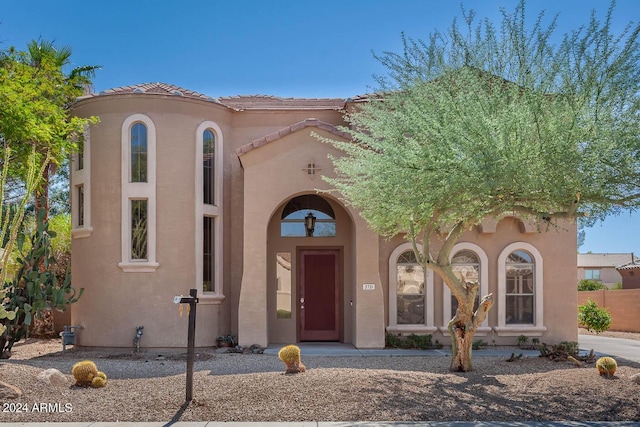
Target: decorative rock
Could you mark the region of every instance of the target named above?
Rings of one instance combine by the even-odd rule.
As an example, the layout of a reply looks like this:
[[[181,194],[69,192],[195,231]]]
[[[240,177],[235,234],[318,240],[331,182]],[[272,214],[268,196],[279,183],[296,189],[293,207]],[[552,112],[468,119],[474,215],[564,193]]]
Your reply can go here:
[[[16,399],[22,397],[22,391],[17,387],[7,383],[0,381],[0,400],[9,399]]]
[[[37,379],[38,382],[43,384],[48,385],[62,386],[69,385],[69,381],[63,373],[56,369],[51,368],[41,372],[38,374]]]
[[[631,381],[635,383],[636,384],[640,385],[640,373],[636,373],[638,374],[635,374],[630,377]]]

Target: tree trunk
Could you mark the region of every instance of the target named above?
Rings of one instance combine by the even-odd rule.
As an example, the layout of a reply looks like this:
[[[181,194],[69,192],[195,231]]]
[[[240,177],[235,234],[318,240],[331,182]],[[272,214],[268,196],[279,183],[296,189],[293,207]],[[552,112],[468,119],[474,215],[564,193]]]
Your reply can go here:
[[[472,345],[475,332],[474,328],[467,329],[463,327],[462,328],[454,325],[450,330],[452,343],[452,358],[450,367],[450,371],[459,372],[468,372],[473,369],[472,362]]]
[[[478,328],[484,320],[493,303],[493,295],[489,294],[483,298],[475,312],[473,312],[473,301],[477,292],[477,285],[475,285],[476,289],[471,289],[468,295],[471,297],[466,300],[459,300],[459,306],[455,315],[448,325],[448,329],[451,336],[452,348],[452,357],[450,370],[456,372],[467,372],[473,370],[472,361],[472,353],[473,339]]]

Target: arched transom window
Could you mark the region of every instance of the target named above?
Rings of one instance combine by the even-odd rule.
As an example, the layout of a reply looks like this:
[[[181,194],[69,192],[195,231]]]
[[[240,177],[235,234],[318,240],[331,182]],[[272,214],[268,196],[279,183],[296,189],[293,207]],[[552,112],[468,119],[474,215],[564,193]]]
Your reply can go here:
[[[332,237],[336,236],[336,221],[334,212],[331,206],[326,200],[319,196],[315,195],[303,195],[295,197],[289,201],[283,210],[281,218],[281,237]]]

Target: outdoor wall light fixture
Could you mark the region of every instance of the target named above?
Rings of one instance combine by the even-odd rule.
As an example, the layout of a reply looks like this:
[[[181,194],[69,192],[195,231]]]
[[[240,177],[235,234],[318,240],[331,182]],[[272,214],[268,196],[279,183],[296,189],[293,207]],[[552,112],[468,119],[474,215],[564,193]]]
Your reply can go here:
[[[315,227],[316,218],[313,214],[312,212],[309,212],[305,218],[305,222],[306,234],[307,237],[313,237],[313,235]]]

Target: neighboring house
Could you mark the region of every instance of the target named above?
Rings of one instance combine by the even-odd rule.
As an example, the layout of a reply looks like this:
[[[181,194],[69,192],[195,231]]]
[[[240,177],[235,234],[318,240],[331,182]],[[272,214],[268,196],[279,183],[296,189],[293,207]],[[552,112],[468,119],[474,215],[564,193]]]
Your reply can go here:
[[[577,264],[578,266],[578,280],[589,279],[597,280],[609,287],[617,283],[622,283],[622,276],[616,268],[622,265],[627,264],[633,260],[640,260],[631,253],[587,253],[585,254],[578,254]]]
[[[633,261],[619,266],[616,269],[622,277],[622,289],[640,289],[640,259],[632,256]]]
[[[237,96],[216,99],[167,84],[155,83],[113,89],[79,99],[74,108],[79,117],[98,116],[101,122],[90,126],[85,135],[83,152],[74,156],[71,177],[72,211],[72,270],[74,286],[86,288],[81,300],[72,306],[72,324],[83,327],[76,336],[80,346],[131,347],[136,326],[144,326],[143,347],[177,347],[186,345],[187,315],[181,315],[172,297],[198,290],[196,346],[213,346],[218,335],[235,334],[242,345],[315,341],[340,341],[362,348],[383,348],[386,333],[433,334],[434,341],[449,342],[446,326],[456,306],[447,287],[430,271],[424,275],[403,235],[385,240],[370,230],[360,214],[329,189],[322,176],[334,176],[330,157],[342,154],[313,135],[349,140],[339,127],[345,125],[343,114],[357,102],[350,99],[298,99],[263,96]],[[464,234],[451,253],[457,274],[480,282],[481,294],[493,293],[495,304],[478,335],[495,344],[514,344],[518,335],[536,336],[548,343],[577,340],[576,226],[567,222],[544,232],[533,224],[508,215],[488,219]]]

